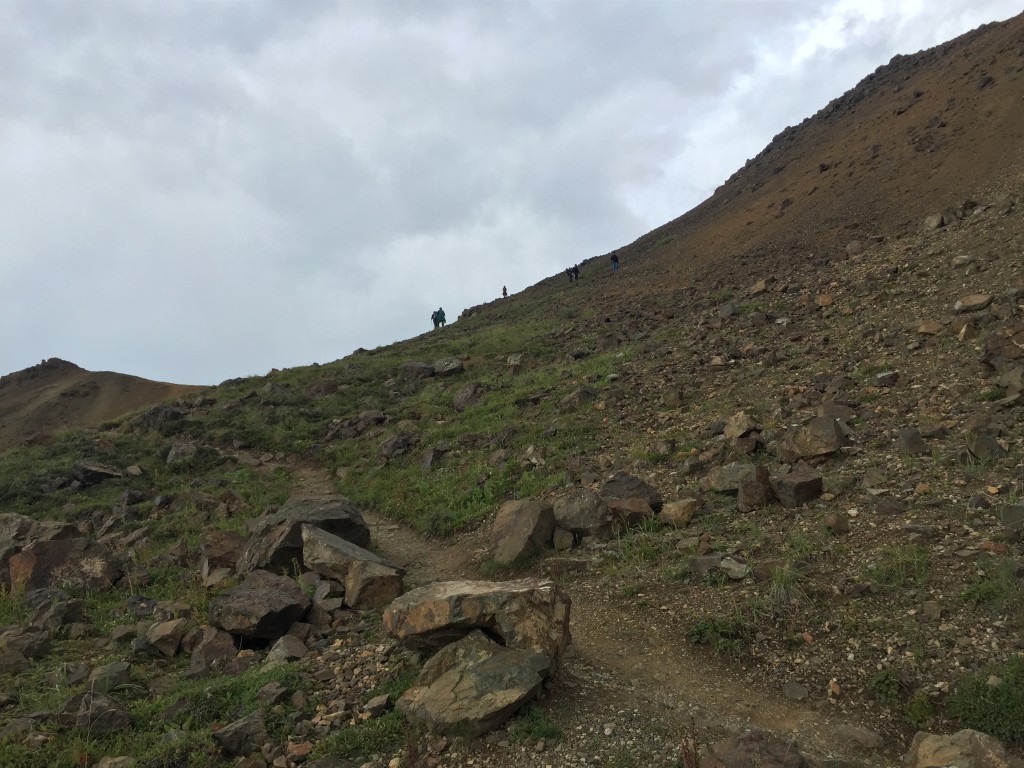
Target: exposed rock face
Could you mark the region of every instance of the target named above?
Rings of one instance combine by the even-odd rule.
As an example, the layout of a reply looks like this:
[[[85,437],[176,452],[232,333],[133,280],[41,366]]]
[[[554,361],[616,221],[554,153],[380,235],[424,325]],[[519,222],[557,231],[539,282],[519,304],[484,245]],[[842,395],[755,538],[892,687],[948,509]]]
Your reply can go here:
[[[303,548],[302,525],[311,525],[362,547],[368,547],[370,543],[369,529],[360,512],[348,499],[340,495],[298,496],[290,498],[277,513],[255,520],[253,532],[237,564],[239,573],[258,568],[283,573],[291,573],[295,563],[303,566]]]
[[[9,559],[10,582],[14,586],[22,585],[27,589],[68,586],[80,589],[97,590],[110,588],[121,576],[123,571],[121,559],[105,547],[86,538],[35,541]]]
[[[304,616],[310,605],[309,599],[294,580],[265,571],[254,571],[237,587],[222,595],[217,596],[210,601],[208,622],[234,635],[251,638],[276,639],[287,633],[290,626]]]
[[[917,732],[903,761],[909,768],[1024,768],[1024,761],[1008,753],[998,739],[977,731],[965,729],[950,735],[935,735],[925,732]]]
[[[523,557],[527,557],[550,547],[556,523],[552,506],[546,503],[527,500],[511,500],[504,503],[498,512],[491,531],[490,539],[495,561],[501,564],[509,564]]]
[[[395,704],[408,718],[434,732],[455,734],[473,738],[499,726],[535,696],[551,666],[551,659],[542,653],[503,647],[478,630],[442,649],[426,663],[415,684]]]
[[[474,629],[481,629],[502,639],[506,647],[535,651],[551,658],[553,669],[570,641],[569,624],[570,598],[549,580],[528,578],[506,582],[453,581],[437,583],[411,591],[392,602],[384,612],[383,624],[386,631],[414,649],[424,651],[434,650],[463,637]]]
[[[344,584],[345,592],[345,604],[352,608],[359,610],[385,607],[400,595],[404,588],[401,571],[375,562],[359,560],[352,563],[347,572]]]
[[[242,756],[251,754],[257,751],[269,739],[262,714],[257,711],[214,732],[213,737],[225,754],[232,756]]]

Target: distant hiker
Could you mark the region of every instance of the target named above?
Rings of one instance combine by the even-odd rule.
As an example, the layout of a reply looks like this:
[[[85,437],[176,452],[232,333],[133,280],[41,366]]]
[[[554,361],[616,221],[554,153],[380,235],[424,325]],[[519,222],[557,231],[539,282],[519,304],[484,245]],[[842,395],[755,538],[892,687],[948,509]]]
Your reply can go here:
[[[436,317],[436,322],[440,325],[438,326],[444,327],[446,323],[446,319],[445,314],[443,308],[439,308],[435,313]]]
[[[439,325],[438,315],[437,311],[433,311],[431,315],[431,319],[433,326],[436,331]]]
[[[505,299],[509,298],[508,297],[507,287],[503,285],[502,292],[502,297]]]
[[[578,281],[579,277],[579,268],[578,264],[573,266],[572,271],[573,279]]]
[[[567,277],[570,283],[573,281],[573,275],[572,268],[567,268],[565,271]]]
[[[616,252],[613,251],[610,258],[612,271],[616,271],[619,267],[619,260]]]

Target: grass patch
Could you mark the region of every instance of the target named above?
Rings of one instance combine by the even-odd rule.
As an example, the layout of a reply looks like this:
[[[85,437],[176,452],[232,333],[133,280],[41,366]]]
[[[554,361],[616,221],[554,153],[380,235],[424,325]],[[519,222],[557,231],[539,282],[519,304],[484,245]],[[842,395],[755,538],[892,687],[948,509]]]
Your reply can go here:
[[[535,704],[531,704],[523,709],[508,728],[509,740],[518,743],[543,739],[547,741],[552,741],[561,739],[563,735],[563,730],[544,709]]]
[[[972,582],[960,594],[962,599],[997,612],[1007,612],[1019,610],[1024,602],[1024,590],[1020,580],[1015,576],[1016,567],[1014,562],[1007,557],[995,562],[980,573],[976,573]]]
[[[964,678],[958,683],[948,705],[947,713],[964,727],[975,729],[1017,745],[1024,744],[1024,657],[1016,656],[1004,663],[991,666]]]
[[[686,632],[686,638],[695,645],[707,645],[717,652],[735,656],[745,654],[749,648],[752,636],[751,630],[739,619],[734,617],[726,619],[702,619],[692,625]]]
[[[398,710],[392,710],[381,717],[369,720],[357,726],[346,726],[317,743],[310,754],[310,760],[332,757],[339,757],[360,763],[369,760],[373,755],[390,754],[402,749],[407,742],[407,726],[403,715]]]
[[[880,551],[878,559],[873,568],[869,566],[866,577],[878,584],[891,587],[918,586],[923,585],[929,578],[929,564],[927,548],[913,545],[899,545],[884,548]]]

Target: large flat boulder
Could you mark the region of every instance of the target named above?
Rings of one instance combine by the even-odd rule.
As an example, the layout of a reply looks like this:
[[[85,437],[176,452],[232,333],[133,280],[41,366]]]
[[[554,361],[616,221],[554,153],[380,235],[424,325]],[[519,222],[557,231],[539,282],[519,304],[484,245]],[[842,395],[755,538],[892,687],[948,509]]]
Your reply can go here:
[[[662,509],[663,500],[659,492],[644,480],[629,474],[620,472],[602,486],[599,496],[604,499],[616,499],[625,500],[642,499],[654,512],[658,512]]]
[[[430,652],[459,639],[476,628],[502,640],[506,647],[533,651],[549,656],[554,668],[571,639],[569,629],[570,599],[554,582],[545,579],[527,578],[505,582],[465,581],[438,582],[409,592],[393,601],[384,612],[383,625],[387,632],[415,650]]]
[[[265,571],[251,572],[242,584],[211,600],[208,609],[208,620],[210,624],[233,635],[242,637],[274,640],[286,634],[293,623],[303,618],[310,605],[310,600],[294,579]]]
[[[296,496],[289,499],[276,513],[259,518],[252,523],[252,533],[236,565],[240,574],[250,570],[262,569],[280,573],[292,573],[295,565],[304,566],[302,525],[311,525],[364,548],[370,545],[370,532],[358,508],[343,496],[331,494],[320,496]]]
[[[490,539],[494,560],[498,563],[505,565],[510,564],[521,558],[528,557],[551,547],[555,526],[555,518],[552,505],[542,502],[527,500],[509,500],[500,507],[491,530]]]
[[[481,631],[477,630],[441,650],[426,663],[415,683],[397,702],[396,706],[411,721],[433,732],[473,738],[497,728],[534,697],[551,668],[551,659],[545,655],[531,651],[504,647],[490,639]]]
[[[777,444],[777,455],[781,461],[792,464],[802,460],[812,461],[823,459],[836,453],[844,446],[849,445],[849,440],[841,422],[832,416],[817,416],[804,427],[787,433]]]
[[[1002,743],[992,736],[970,729],[965,729],[949,735],[937,735],[925,732],[917,732],[903,761],[908,768],[1024,768],[1024,761],[1008,753]]]
[[[22,586],[28,590],[52,587],[69,587],[86,590],[105,590],[113,586],[123,573],[123,559],[97,542],[83,538],[34,541],[9,559],[8,564],[11,587]]]

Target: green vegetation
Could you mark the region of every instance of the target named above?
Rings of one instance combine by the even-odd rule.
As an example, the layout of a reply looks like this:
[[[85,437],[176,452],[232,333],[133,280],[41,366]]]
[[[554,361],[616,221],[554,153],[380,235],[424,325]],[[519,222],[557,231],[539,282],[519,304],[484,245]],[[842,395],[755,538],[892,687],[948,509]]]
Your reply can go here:
[[[531,704],[520,713],[508,728],[509,737],[512,742],[535,741],[543,739],[550,741],[561,739],[563,735],[563,729],[550,716],[546,711],[536,704]]]
[[[752,634],[748,626],[737,617],[703,619],[696,622],[686,631],[686,637],[692,643],[698,645],[708,645],[717,652],[732,655],[742,655],[746,653],[752,638]]]
[[[1024,656],[1015,656],[1004,663],[988,667],[974,674],[968,675],[959,682],[948,704],[947,713],[963,726],[981,731],[1015,744],[1024,744]]]
[[[991,563],[980,573],[976,573],[972,582],[960,593],[963,599],[978,604],[996,612],[1007,612],[1019,610],[1024,602],[1024,587],[1016,574],[1016,564],[1011,558],[1002,558]]]
[[[912,545],[898,545],[885,548],[881,550],[874,568],[868,570],[867,577],[880,585],[892,587],[901,587],[909,585],[922,585],[927,581],[929,574],[928,552],[924,547]]]

